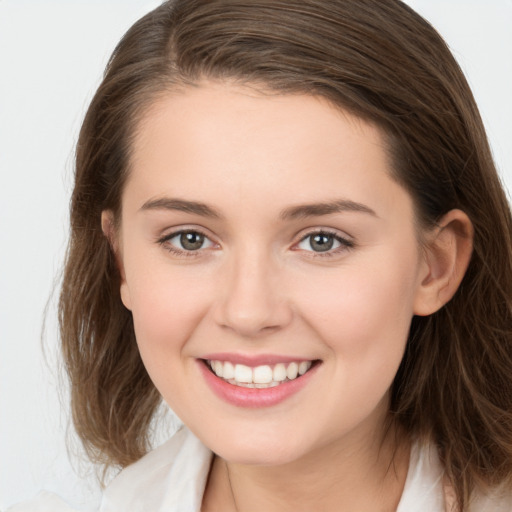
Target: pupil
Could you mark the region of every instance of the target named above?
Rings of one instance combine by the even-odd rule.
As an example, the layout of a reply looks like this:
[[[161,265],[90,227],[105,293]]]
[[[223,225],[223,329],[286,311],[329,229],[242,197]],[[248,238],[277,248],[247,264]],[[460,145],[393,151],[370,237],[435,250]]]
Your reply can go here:
[[[330,250],[333,246],[334,241],[332,236],[323,234],[317,234],[312,237],[310,244],[313,250],[320,252],[324,252]]]
[[[182,233],[180,237],[180,242],[183,248],[187,250],[195,250],[200,249],[203,244],[204,240],[204,236],[199,233],[190,232],[186,233]]]

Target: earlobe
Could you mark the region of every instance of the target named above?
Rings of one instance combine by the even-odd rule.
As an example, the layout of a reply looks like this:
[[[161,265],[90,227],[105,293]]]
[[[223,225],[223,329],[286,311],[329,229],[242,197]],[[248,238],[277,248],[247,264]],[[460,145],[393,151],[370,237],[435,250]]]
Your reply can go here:
[[[122,299],[123,304],[127,309],[131,311],[131,300],[129,290],[125,279],[124,278],[121,282],[120,291],[121,301]]]
[[[414,308],[414,314],[421,316],[426,316],[435,312],[445,305],[455,294],[464,276],[470,261],[473,247],[473,227],[469,218],[462,210],[454,209],[444,215],[432,232],[428,234],[425,249],[425,270],[416,297]]]
[[[122,302],[127,309],[131,310],[131,303],[129,291],[126,281],[123,261],[120,249],[119,236],[115,229],[114,213],[110,210],[103,210],[101,216],[101,223],[103,234],[107,239],[115,259],[120,276],[120,294]]]

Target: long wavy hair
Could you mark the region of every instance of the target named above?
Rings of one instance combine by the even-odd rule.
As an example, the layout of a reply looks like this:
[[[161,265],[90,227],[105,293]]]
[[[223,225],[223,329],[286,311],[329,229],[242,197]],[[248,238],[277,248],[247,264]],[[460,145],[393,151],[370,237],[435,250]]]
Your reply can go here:
[[[193,86],[205,78],[260,86],[277,94],[302,93],[315,95],[380,127],[391,155],[394,177],[413,196],[419,221],[428,228],[453,207],[466,211],[474,226],[474,248],[469,268],[455,297],[433,316],[413,318],[405,355],[392,386],[390,416],[409,436],[435,443],[462,510],[466,508],[474,488],[511,485],[512,465],[512,276],[511,213],[493,162],[480,116],[468,84],[444,41],[428,22],[399,0],[177,0],[164,3],[132,25],[115,50],[83,122],[76,150],[76,173],[71,205],[71,231],[60,301],[60,325],[63,353],[70,381],[74,425],[92,459],[107,465],[127,466],[148,451],[148,428],[161,399],[143,365],[136,344],[131,314],[122,304],[119,296],[120,278],[110,246],[101,229],[101,211],[109,209],[119,218],[123,187],[130,168],[130,151],[139,120],[158,96],[179,87]]]

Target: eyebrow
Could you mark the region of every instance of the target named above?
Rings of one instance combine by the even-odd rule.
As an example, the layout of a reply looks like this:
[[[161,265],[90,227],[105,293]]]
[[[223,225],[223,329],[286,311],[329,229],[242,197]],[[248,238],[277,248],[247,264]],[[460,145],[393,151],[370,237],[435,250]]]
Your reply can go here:
[[[337,213],[348,212],[359,212],[368,214],[377,217],[375,211],[364,204],[344,199],[333,200],[333,201],[292,206],[285,209],[280,212],[279,217],[282,220],[293,220],[317,216],[329,215]],[[174,198],[163,197],[149,200],[140,208],[141,211],[154,210],[165,210],[180,211],[195,214],[204,217],[208,217],[216,219],[223,219],[223,215],[214,208],[204,203],[193,201]]]
[[[141,211],[154,210],[167,210],[180,211],[195,214],[204,217],[209,217],[217,219],[222,219],[223,217],[216,209],[204,203],[193,201],[165,197],[149,200],[140,208]]]
[[[332,200],[334,201],[293,206],[285,209],[280,214],[280,218],[283,220],[291,220],[332,214],[346,212],[359,212],[369,214],[375,217],[378,217],[374,210],[363,204],[349,200],[344,199]]]

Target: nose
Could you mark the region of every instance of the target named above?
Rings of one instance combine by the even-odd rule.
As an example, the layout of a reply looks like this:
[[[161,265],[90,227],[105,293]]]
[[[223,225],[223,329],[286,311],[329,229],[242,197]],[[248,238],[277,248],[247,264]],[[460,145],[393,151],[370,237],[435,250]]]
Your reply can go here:
[[[231,261],[226,263],[225,271],[219,275],[221,281],[215,311],[216,322],[224,329],[228,329],[245,338],[256,338],[279,330],[287,326],[292,320],[293,312],[287,296],[283,269],[267,255],[253,253],[231,257]]]

